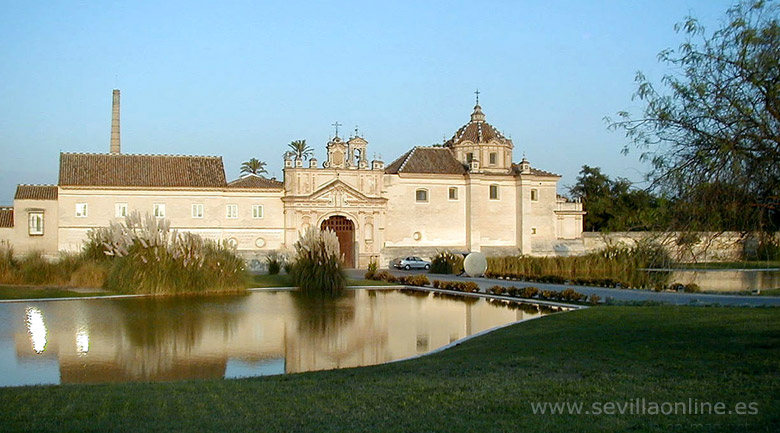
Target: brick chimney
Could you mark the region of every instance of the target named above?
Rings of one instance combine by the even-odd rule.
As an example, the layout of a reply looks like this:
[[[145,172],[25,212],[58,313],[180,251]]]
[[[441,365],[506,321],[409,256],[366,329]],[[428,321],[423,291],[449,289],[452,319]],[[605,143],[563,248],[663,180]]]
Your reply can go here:
[[[115,154],[121,154],[120,143],[120,90],[114,88],[113,92],[112,111],[110,146],[110,153]]]

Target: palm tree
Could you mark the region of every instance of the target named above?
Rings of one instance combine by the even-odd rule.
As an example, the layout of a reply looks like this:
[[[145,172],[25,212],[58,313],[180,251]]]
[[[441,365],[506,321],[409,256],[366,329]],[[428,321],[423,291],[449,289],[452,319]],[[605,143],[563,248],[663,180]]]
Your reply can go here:
[[[240,171],[242,173],[248,173],[257,175],[267,173],[266,168],[265,170],[266,163],[255,158],[251,158],[250,160],[242,163]]]
[[[290,154],[298,159],[307,159],[313,154],[313,150],[310,146],[306,144],[306,140],[296,140],[291,142],[288,146],[291,150]]]

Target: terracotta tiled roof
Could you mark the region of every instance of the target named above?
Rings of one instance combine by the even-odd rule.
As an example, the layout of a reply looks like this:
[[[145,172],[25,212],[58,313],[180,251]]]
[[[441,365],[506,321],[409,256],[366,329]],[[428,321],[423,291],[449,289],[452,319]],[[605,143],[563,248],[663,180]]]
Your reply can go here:
[[[269,179],[258,175],[250,174],[232,181],[227,184],[227,188],[254,188],[277,189],[283,189],[283,183],[274,179]]]
[[[57,200],[58,196],[58,189],[56,185],[31,185],[21,184],[17,186],[14,200]]]
[[[474,109],[469,122],[463,126],[454,134],[452,138],[444,143],[444,147],[451,147],[466,141],[474,143],[488,143],[495,140],[499,143],[512,146],[512,141],[504,136],[501,132],[485,121],[485,115],[481,112],[481,108],[478,104]]]
[[[206,156],[157,155],[61,153],[60,162],[59,186],[147,187],[172,187],[221,188],[226,186],[222,157]]]
[[[531,171],[530,175],[544,177],[561,177],[560,175],[550,172],[531,167],[530,170]],[[513,163],[512,166],[512,173],[516,175],[522,175],[520,165]]]
[[[449,148],[425,147],[416,147],[404,154],[386,167],[385,173],[391,174],[406,173],[454,174],[458,174],[463,175],[468,171],[454,156]]]
[[[13,207],[0,207],[0,228],[10,228],[14,227],[14,218]]]

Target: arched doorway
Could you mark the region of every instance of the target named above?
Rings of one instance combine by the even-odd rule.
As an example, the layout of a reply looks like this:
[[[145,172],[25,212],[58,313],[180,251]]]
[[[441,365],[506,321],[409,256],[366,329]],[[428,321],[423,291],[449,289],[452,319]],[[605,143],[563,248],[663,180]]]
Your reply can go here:
[[[339,240],[340,252],[342,256],[342,261],[345,267],[350,268],[355,268],[355,253],[354,249],[355,241],[355,227],[351,220],[341,215],[335,215],[322,222],[321,227],[322,230],[329,229],[333,230],[336,234]]]

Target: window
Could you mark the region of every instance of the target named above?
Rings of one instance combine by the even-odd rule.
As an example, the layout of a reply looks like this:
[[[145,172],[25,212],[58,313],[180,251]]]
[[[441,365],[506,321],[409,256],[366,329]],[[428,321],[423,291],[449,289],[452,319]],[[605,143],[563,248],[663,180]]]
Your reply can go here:
[[[75,216],[81,218],[87,217],[88,209],[87,204],[85,203],[76,203],[75,208]]]
[[[538,190],[536,189],[531,189],[531,201],[538,201]]]
[[[457,200],[458,198],[458,191],[457,187],[450,187],[448,191],[448,196],[450,200]]]
[[[474,157],[473,153],[470,152],[466,154],[466,162],[470,164],[473,161]]]
[[[497,154],[496,152],[492,152],[489,156],[489,161],[490,165],[496,165],[497,163]]]
[[[202,204],[192,204],[192,218],[203,218],[204,214],[204,205]]]
[[[31,236],[40,236],[44,234],[44,225],[43,212],[30,212],[28,215],[28,234]]]
[[[428,191],[425,189],[419,189],[417,190],[416,191],[416,201],[419,202],[428,202]]]
[[[258,219],[263,218],[263,205],[253,205],[252,208],[252,214],[253,218]]]
[[[535,228],[531,228],[531,234],[533,235],[537,234],[537,229]]]
[[[119,218],[127,217],[128,213],[128,208],[127,203],[116,203],[115,206],[115,216]]]
[[[165,218],[165,204],[154,204],[153,207],[153,216],[156,218]]]
[[[238,218],[238,206],[234,204],[230,204],[226,206],[226,217],[230,219],[234,219]]]
[[[499,189],[498,185],[490,185],[489,190],[489,196],[491,200],[498,200],[499,198]]]

